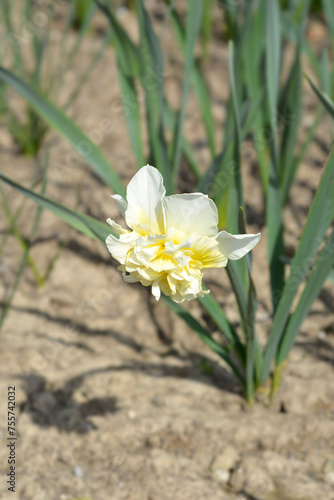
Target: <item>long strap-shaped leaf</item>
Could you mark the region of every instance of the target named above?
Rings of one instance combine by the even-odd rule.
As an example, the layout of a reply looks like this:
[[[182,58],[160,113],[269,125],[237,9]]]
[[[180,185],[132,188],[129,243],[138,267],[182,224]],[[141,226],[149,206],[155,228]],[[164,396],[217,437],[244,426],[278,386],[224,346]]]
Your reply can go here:
[[[297,291],[306,274],[310,268],[321,244],[328,228],[333,219],[334,213],[334,152],[332,151],[324,172],[318,189],[310,210],[296,254],[292,262],[290,274],[289,278],[286,284],[276,312],[265,353],[264,364],[262,376],[262,382],[266,381],[270,372],[271,364],[275,356],[289,317],[291,307]]]
[[[334,103],[326,93],[321,91],[314,83],[305,73],[304,75],[310,84],[312,88],[326,109],[330,114],[334,119]]]
[[[240,382],[240,383],[243,388],[245,384],[243,378],[239,370],[231,358],[229,349],[223,347],[214,340],[206,329],[184,308],[179,304],[178,304],[173,301],[167,296],[163,295],[163,300],[167,303],[171,310],[175,312],[201,339],[203,341],[215,352],[229,365]]]
[[[203,76],[199,64],[195,60],[193,70],[193,76],[192,74],[194,89],[195,91],[205,127],[211,152],[212,158],[213,160],[215,156],[215,126],[211,110],[209,93],[207,85]],[[171,8],[171,19],[174,30],[184,54],[186,50],[186,35],[180,17],[174,8]]]
[[[113,38],[115,45],[119,62],[122,66],[122,70],[129,76],[140,76],[140,66],[137,48],[129,37],[124,29],[118,21],[112,10],[109,6],[108,1],[98,0],[93,0],[96,4],[106,16],[109,22],[113,32]]]
[[[9,295],[6,299],[6,303],[0,315],[0,340],[1,338],[1,332],[3,324],[8,313],[10,309],[11,305],[25,268],[29,260],[30,244],[28,243],[25,249],[11,290]],[[37,210],[30,233],[29,238],[30,243],[33,239],[37,230],[42,212],[42,207],[37,205]],[[41,194],[44,195],[47,183],[48,166],[49,156],[48,151],[46,157],[43,167],[43,177],[41,189]]]
[[[154,165],[159,169],[163,176],[167,194],[171,194],[174,192],[171,172],[168,155],[164,126],[165,104],[163,92],[164,65],[162,52],[159,40],[153,28],[149,15],[144,7],[143,0],[136,0],[138,24],[139,22],[140,40],[141,76],[141,80],[145,93],[145,98],[151,159]]]
[[[87,215],[79,213],[30,190],[10,179],[1,173],[0,174],[0,179],[16,189],[24,195],[32,200],[40,206],[50,211],[74,228],[84,234],[92,238],[100,240],[104,242],[106,238],[112,231],[107,225]]]
[[[257,302],[256,289],[252,277],[252,252],[249,252],[246,257],[245,261],[247,266],[247,270],[249,285],[248,291],[247,312],[247,319],[245,324],[246,342],[246,360],[245,364],[246,380],[246,397],[249,403],[253,398],[254,390],[258,385],[262,370],[263,357],[260,345],[257,336],[255,322],[256,322]],[[238,217],[239,231],[242,234],[246,234],[246,222],[243,210],[240,208]]]
[[[187,5],[186,37],[185,48],[185,68],[183,78],[183,83],[181,97],[181,105],[177,116],[173,140],[172,155],[172,166],[175,186],[177,183],[180,165],[181,150],[182,132],[189,92],[194,61],[194,50],[197,37],[199,32],[202,9],[202,0],[198,0],[195,2],[188,0]]]
[[[95,0],[98,6],[106,16],[111,26],[117,56],[119,80],[122,93],[122,99],[124,111],[124,115],[127,125],[131,144],[136,156],[137,160],[139,166],[143,166],[145,162],[143,147],[143,141],[141,135],[141,125],[140,104],[138,98],[135,79],[139,74],[139,66],[137,50],[125,31],[121,26],[109,6],[105,3]]]
[[[307,281],[305,288],[296,308],[296,309],[290,318],[279,349],[276,362],[278,367],[287,356],[292,346],[299,331],[301,325],[308,313],[314,301],[320,292],[322,287],[334,264],[334,228],[331,234],[322,250],[319,254],[317,261]]]
[[[268,108],[271,112],[269,117],[271,130],[269,178],[266,215],[268,230],[268,251],[272,296],[273,308],[275,312],[277,306],[276,293],[280,293],[284,285],[284,265],[282,259],[284,250],[283,233],[283,225],[281,205],[279,164],[278,155],[277,117],[274,111],[277,107],[278,98],[280,67],[280,30],[279,7],[278,0],[272,0],[266,4],[267,16],[266,51],[266,71],[268,98]]]
[[[240,152],[241,136],[240,117],[238,97],[235,75],[235,56],[233,43],[232,40],[229,44],[229,71],[234,123],[233,160],[235,164],[234,175],[231,175],[230,180],[226,194],[228,198],[227,217],[227,230],[233,234],[238,233],[238,212],[241,207],[244,211],[244,201],[242,185],[241,170],[242,169]],[[247,293],[248,284],[247,279],[247,267],[245,258],[240,260],[233,263],[233,264],[244,287],[245,293]]]
[[[64,113],[29,85],[4,68],[0,67],[0,80],[8,84],[24,98],[29,102],[29,103],[47,123],[61,134],[91,166],[97,175],[110,187],[117,193],[125,197],[125,190],[121,180],[104,156],[100,150]]]
[[[239,358],[244,365],[245,358],[245,348],[233,326],[226,317],[221,308],[214,298],[212,294],[208,294],[203,297],[198,299],[201,304],[224,335],[228,342],[228,349],[235,350]]]

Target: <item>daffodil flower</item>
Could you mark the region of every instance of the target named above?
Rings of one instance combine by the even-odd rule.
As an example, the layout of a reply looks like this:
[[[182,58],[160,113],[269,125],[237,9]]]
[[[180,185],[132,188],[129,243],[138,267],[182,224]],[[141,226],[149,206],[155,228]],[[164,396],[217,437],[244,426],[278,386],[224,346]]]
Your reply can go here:
[[[124,280],[129,283],[139,282],[145,286],[152,285],[152,293],[158,301],[162,293],[170,297],[177,303],[203,296],[209,292],[202,289],[203,268],[226,267],[228,259],[235,260],[240,259],[256,245],[260,238],[260,234],[232,235],[224,231],[218,232],[218,213],[215,203],[207,196],[201,193],[171,195],[166,197],[162,177],[156,168],[146,165],[137,172],[128,185],[127,190],[127,202],[120,195],[113,195],[126,222],[131,231],[122,227],[110,219],[106,220],[119,238],[109,235],[106,240],[106,244],[112,256],[121,264],[118,268],[122,272]]]

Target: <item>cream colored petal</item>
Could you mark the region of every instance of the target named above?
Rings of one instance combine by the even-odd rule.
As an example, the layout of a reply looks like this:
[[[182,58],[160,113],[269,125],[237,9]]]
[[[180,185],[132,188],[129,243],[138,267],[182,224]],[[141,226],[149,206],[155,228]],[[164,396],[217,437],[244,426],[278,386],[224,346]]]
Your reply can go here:
[[[165,230],[165,223],[162,202],[165,195],[165,189],[163,185],[163,178],[156,168],[146,165],[137,172],[128,185],[127,190],[127,197],[128,205],[125,216],[128,226],[135,230],[136,226],[147,225],[148,229],[151,234],[164,234]]]
[[[152,294],[158,302],[159,298],[160,300],[161,295],[160,284],[160,280],[157,280],[153,282],[152,287]]]
[[[241,258],[253,249],[260,239],[261,233],[255,234],[248,234],[232,235],[226,232],[227,231],[223,231],[218,234],[217,238],[218,246],[219,250],[223,255],[232,260],[237,260]]]
[[[129,230],[125,229],[114,221],[109,218],[108,218],[106,222],[110,225],[112,229],[117,235],[126,234],[130,232]]]
[[[172,241],[166,241],[165,246],[165,251],[164,249],[165,254],[172,255],[173,255],[180,250],[181,250],[185,248],[191,249],[191,241],[192,240],[188,239],[182,242],[177,245]]]
[[[123,199],[121,195],[115,194],[116,195],[111,195],[111,196],[116,202],[119,210],[123,217],[125,217],[125,212],[127,208],[128,204],[124,198]]]
[[[168,196],[163,199],[163,204],[165,209],[166,221],[166,227],[173,227],[184,232],[189,236],[194,233],[205,236],[216,236],[218,232],[217,226],[218,224],[218,212],[215,203],[205,195],[201,193],[193,193],[191,194],[180,194]]]
[[[124,264],[128,253],[131,249],[132,247],[131,243],[122,242],[122,241],[116,238],[112,235],[109,235],[106,239],[106,244],[108,249],[111,254],[120,264]]]
[[[192,266],[204,268],[221,267],[225,267],[227,263],[227,257],[220,252],[218,243],[216,238],[210,237],[196,237],[193,235],[192,243],[191,247],[193,254],[192,258],[193,262]]]

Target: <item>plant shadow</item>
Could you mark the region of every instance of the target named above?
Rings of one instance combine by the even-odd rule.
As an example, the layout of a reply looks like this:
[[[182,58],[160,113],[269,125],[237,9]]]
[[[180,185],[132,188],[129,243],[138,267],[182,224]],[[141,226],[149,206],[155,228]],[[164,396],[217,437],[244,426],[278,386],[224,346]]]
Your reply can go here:
[[[117,399],[114,397],[92,398],[82,403],[77,402],[74,398],[74,392],[79,388],[85,376],[77,376],[67,381],[63,387],[55,389],[51,387],[43,376],[35,374],[29,374],[21,378],[23,382],[23,389],[26,394],[26,400],[20,406],[20,411],[29,413],[33,422],[42,427],[55,427],[62,431],[84,434],[96,427],[89,417],[98,415],[115,414],[119,409],[117,403]]]
[[[182,355],[174,349],[170,349],[162,358],[171,360],[177,358],[183,361],[183,365],[176,365],[171,362],[158,362],[158,363],[135,361],[117,366],[113,365],[89,370],[75,377],[71,378],[61,387],[54,388],[43,376],[33,373],[24,376],[20,376],[26,397],[25,401],[20,404],[20,411],[28,413],[34,423],[42,427],[55,427],[64,432],[75,432],[79,434],[84,434],[97,427],[90,419],[91,416],[113,414],[121,410],[116,397],[94,397],[81,403],[77,401],[74,394],[80,387],[85,379],[105,373],[126,371],[133,372],[134,380],[139,373],[155,378],[169,377],[179,379],[185,379],[210,386],[214,386],[220,390],[241,396],[241,390],[233,375],[217,362],[211,358],[191,352]]]

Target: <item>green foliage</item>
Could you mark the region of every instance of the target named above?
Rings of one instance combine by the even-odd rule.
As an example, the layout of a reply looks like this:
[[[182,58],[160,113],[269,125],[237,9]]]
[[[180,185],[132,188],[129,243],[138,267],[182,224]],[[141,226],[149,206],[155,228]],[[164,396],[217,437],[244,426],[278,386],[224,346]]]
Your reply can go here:
[[[69,5],[64,11],[65,17],[65,23],[62,31],[56,28],[56,23],[61,11],[61,6],[57,3],[42,6],[32,0],[25,0],[14,7],[14,3],[8,0],[0,0],[0,22],[4,31],[2,52],[0,58],[7,67],[24,80],[28,81],[43,95],[57,101],[63,109],[67,109],[78,96],[85,82],[101,57],[106,46],[110,39],[110,32],[106,35],[100,47],[85,65],[79,81],[73,88],[65,100],[60,99],[61,92],[65,85],[65,78],[73,63],[80,53],[81,45],[96,8],[94,2],[82,0]],[[48,131],[48,127],[35,109],[28,104],[23,112],[18,112],[13,104],[7,86],[1,84],[0,91],[0,118],[4,121],[12,135],[21,153],[34,156],[39,152]],[[75,37],[71,37],[71,27],[78,20],[78,30]],[[61,39],[56,44],[50,37],[51,31]]]
[[[218,206],[220,226],[234,233],[245,233],[247,229],[247,213],[242,182],[243,154],[242,146],[246,138],[252,138],[263,196],[264,216],[268,239],[268,252],[272,309],[272,322],[266,345],[260,346],[256,326],[257,296],[252,271],[252,255],[238,262],[230,261],[226,269],[235,297],[240,317],[240,325],[232,325],[211,293],[198,300],[224,339],[222,343],[185,308],[164,296],[165,302],[211,349],[227,363],[239,381],[247,400],[251,402],[257,389],[271,378],[274,388],[302,323],[334,265],[334,233],[330,231],[334,216],[334,153],[331,152],[288,273],[284,244],[284,207],[289,201],[290,189],[323,114],[320,103],[312,126],[304,139],[299,141],[303,109],[303,90],[302,83],[303,57],[308,59],[325,92],[321,92],[315,83],[309,82],[324,107],[334,118],[333,91],[333,78],[328,51],[317,57],[305,36],[305,24],[311,5],[309,1],[251,0],[239,3],[220,0],[219,5],[224,11],[229,37],[229,72],[230,90],[222,145],[217,146],[210,94],[199,60],[195,56],[196,43],[204,40],[207,45],[210,31],[207,24],[213,7],[202,0],[188,1],[186,18],[176,9],[175,2],[166,1],[167,10],[165,22],[170,21],[184,59],[184,69],[178,110],[172,109],[164,88],[165,64],[161,44],[143,0],[137,0],[135,5],[140,41],[136,44],[121,24],[107,1],[95,0],[95,4],[108,19],[116,57],[125,118],[132,148],[139,165],[149,162],[161,170],[169,195],[178,189],[181,166],[190,168],[195,176],[198,190],[211,196]],[[26,99],[33,113],[47,125],[61,133],[78,151],[99,177],[117,193],[124,195],[124,187],[115,171],[99,150],[67,116],[39,91],[21,77],[1,67],[0,81],[5,82]],[[2,180],[82,233],[103,242],[110,230],[105,224],[56,203],[31,189],[26,188],[1,174]],[[211,159],[206,168],[200,164],[184,131],[185,116],[189,94],[193,90],[201,114]],[[328,25],[332,30],[331,3],[323,1],[321,5]],[[138,95],[138,84],[143,89],[145,116],[141,113]],[[143,146],[144,126],[148,140],[149,151],[147,157]],[[287,46],[293,55],[292,63],[288,64]]]

